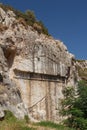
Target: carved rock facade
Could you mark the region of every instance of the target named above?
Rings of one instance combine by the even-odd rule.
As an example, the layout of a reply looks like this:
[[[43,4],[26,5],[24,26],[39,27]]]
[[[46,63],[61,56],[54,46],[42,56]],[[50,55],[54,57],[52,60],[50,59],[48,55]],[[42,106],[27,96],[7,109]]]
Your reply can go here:
[[[23,115],[28,114],[31,120],[36,121],[41,120],[45,120],[58,121],[63,119],[59,116],[60,102],[60,101],[63,97],[63,93],[62,92],[63,88],[67,86],[68,85],[74,86],[76,84],[77,78],[76,68],[74,62],[74,56],[68,52],[67,48],[66,47],[61,41],[53,39],[53,38],[42,34],[38,34],[32,27],[28,26],[27,29],[24,25],[20,24],[16,18],[15,19],[15,14],[11,11],[9,11],[5,12],[1,7],[0,10],[0,24],[7,27],[3,30],[0,31],[0,76],[3,78],[0,78],[2,83],[6,86],[12,87],[17,89],[20,93],[21,97],[20,95],[18,102],[16,102],[16,105],[23,103],[24,106],[22,106],[20,117],[21,117],[21,112],[23,109]],[[17,116],[17,112],[15,115]],[[11,102],[10,105],[11,107]]]

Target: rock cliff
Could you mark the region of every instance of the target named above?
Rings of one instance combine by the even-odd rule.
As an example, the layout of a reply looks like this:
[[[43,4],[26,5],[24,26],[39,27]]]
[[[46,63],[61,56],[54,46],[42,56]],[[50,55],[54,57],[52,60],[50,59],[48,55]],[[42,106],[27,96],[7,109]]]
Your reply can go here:
[[[5,109],[10,110],[18,117],[23,119],[24,115],[28,114],[31,120],[35,121],[42,120],[46,120],[57,121],[62,120],[62,116],[61,118],[59,114],[60,105],[60,101],[63,97],[62,89],[67,86],[72,86],[76,85],[77,80],[78,76],[74,55],[68,52],[67,47],[61,41],[57,40],[56,40],[50,36],[47,36],[43,34],[38,33],[35,29],[30,26],[25,26],[22,22],[21,24],[17,18],[16,20],[16,14],[14,14],[12,10],[4,11],[1,7],[0,10],[0,98],[0,108],[1,114]]]

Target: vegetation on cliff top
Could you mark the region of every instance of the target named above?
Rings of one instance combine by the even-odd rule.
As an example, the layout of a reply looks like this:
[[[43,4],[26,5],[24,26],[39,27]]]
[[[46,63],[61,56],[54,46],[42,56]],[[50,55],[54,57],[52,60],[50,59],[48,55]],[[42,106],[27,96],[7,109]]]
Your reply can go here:
[[[48,30],[45,26],[42,21],[37,20],[37,19],[33,11],[29,10],[28,9],[25,13],[18,10],[16,10],[12,7],[8,5],[3,5],[1,2],[0,7],[5,11],[11,10],[16,14],[16,18],[23,23],[25,24],[23,25],[28,25],[32,26],[35,30],[37,30],[38,33],[42,33],[48,35],[49,35]]]

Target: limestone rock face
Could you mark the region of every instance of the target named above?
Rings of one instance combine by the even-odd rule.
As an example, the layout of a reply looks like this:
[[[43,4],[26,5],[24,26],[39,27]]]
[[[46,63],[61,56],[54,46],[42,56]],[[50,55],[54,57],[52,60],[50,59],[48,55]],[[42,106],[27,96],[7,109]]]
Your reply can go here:
[[[87,60],[77,60],[76,63],[76,68],[78,71],[77,70],[78,74],[80,81],[82,79],[87,81]]]
[[[20,23],[18,21],[15,17],[15,14],[11,11],[10,10],[6,12],[2,9],[0,7],[0,24],[4,29],[1,28],[0,33],[0,75],[0,79],[1,83],[5,86],[6,90],[5,95],[7,97],[5,101],[9,104],[7,105],[6,103],[5,109],[9,109],[17,116],[21,115],[20,116],[20,118],[27,114],[29,115],[30,119],[34,121],[43,120],[59,121],[63,119],[59,115],[59,110],[61,109],[60,105],[60,101],[63,97],[63,95],[62,91],[65,86],[70,85],[75,85],[77,79],[76,68],[74,64],[74,55],[70,54],[68,51],[66,46],[62,42],[51,37],[49,37],[43,34],[40,34],[31,27],[29,25],[26,29],[26,27]],[[0,107],[4,108],[5,107],[1,105]],[[20,92],[20,95],[17,93]]]

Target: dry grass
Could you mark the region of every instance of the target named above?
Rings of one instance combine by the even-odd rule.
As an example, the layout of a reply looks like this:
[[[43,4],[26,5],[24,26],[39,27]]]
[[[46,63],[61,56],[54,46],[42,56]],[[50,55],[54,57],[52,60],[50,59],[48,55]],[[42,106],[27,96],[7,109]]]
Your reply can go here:
[[[21,130],[19,125],[16,123],[12,124],[7,124],[3,125],[1,129],[4,130]]]
[[[33,26],[34,29],[38,31],[38,33],[41,33],[42,31],[42,27],[36,23],[34,23]]]

